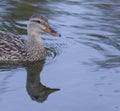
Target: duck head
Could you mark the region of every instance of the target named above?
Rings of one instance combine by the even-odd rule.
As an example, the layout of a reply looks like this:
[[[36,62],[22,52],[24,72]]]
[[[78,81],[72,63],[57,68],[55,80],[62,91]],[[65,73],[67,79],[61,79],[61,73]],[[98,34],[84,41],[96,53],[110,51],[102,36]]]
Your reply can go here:
[[[36,15],[32,15],[29,20],[28,27],[28,34],[31,33],[35,33],[39,35],[39,34],[43,33],[47,33],[53,36],[60,37],[61,35],[57,32],[51,28],[48,22],[48,19],[46,17],[42,16],[39,14],[34,14]]]

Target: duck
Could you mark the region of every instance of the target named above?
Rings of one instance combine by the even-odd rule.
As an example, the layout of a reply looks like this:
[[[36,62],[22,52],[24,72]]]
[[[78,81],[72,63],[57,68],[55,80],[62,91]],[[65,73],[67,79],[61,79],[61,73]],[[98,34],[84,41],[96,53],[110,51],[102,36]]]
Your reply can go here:
[[[32,62],[41,60],[45,58],[46,54],[46,50],[42,42],[41,35],[41,34],[46,33],[47,33],[53,36],[60,37],[61,35],[59,33],[52,29],[50,25],[49,24],[48,19],[44,16],[40,14],[33,14],[29,19],[27,26],[27,41],[26,39],[22,39],[20,36],[9,32],[0,31],[0,62],[16,62],[14,63],[21,62]]]

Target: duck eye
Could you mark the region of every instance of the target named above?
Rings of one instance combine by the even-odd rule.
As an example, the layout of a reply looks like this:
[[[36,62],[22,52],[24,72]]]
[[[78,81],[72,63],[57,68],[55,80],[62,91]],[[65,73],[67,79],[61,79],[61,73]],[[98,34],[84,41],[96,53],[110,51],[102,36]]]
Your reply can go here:
[[[35,22],[40,23],[39,19],[38,21]]]

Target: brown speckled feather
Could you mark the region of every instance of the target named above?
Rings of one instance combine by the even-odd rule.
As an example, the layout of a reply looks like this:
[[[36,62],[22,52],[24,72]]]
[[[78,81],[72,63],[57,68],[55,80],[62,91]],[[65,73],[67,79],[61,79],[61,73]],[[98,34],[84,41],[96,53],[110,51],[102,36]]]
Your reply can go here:
[[[7,61],[11,61],[15,62],[13,61],[18,61],[23,60],[25,55],[26,55],[26,51],[24,41],[17,35],[15,35],[11,33],[0,31],[0,61],[4,61],[2,62]]]

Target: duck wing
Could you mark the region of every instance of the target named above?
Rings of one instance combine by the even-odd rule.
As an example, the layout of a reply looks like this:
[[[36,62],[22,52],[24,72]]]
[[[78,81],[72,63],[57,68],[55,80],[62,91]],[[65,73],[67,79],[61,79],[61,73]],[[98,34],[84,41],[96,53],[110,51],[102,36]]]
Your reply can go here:
[[[25,55],[26,55],[25,43],[24,40],[22,40],[20,36],[7,32],[0,31],[0,61],[16,61],[23,60]]]

